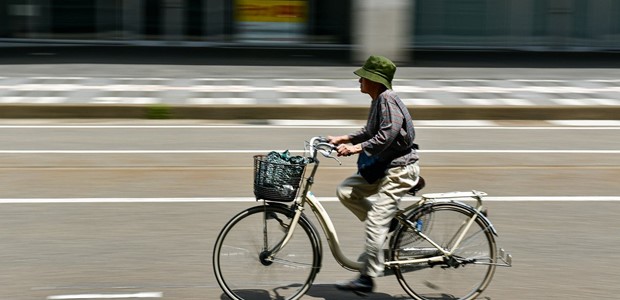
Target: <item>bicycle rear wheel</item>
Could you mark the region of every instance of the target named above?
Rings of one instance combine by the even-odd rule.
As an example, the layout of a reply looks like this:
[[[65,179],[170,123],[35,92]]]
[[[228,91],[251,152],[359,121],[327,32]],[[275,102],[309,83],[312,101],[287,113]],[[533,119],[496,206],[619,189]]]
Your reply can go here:
[[[321,245],[315,230],[305,217],[300,218],[292,238],[288,242],[271,260],[266,253],[282,241],[293,218],[294,211],[283,205],[272,204],[250,208],[238,214],[229,221],[222,230],[215,243],[213,257],[213,266],[217,281],[227,296],[234,300],[249,299],[298,299],[307,291],[319,270],[321,258]]]
[[[489,284],[495,271],[496,255],[496,248],[494,236],[491,227],[480,217],[476,217],[475,221],[466,233],[458,248],[453,252],[453,256],[439,263],[426,263],[411,265],[402,265],[395,268],[395,273],[403,289],[413,298],[419,300],[444,299],[459,299],[463,300],[474,299],[480,295]],[[422,207],[412,212],[408,219],[415,224],[421,232],[446,250],[451,249],[467,223],[476,214],[465,206],[452,203],[434,203]],[[442,255],[440,251],[407,226],[402,226],[393,241],[392,256],[394,260],[404,260]]]

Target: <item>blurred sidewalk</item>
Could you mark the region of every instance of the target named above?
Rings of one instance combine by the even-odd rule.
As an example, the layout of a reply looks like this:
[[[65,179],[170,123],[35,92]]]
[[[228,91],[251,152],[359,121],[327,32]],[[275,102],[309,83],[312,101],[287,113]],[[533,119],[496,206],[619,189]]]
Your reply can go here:
[[[358,83],[352,72],[360,63],[350,62],[348,50],[339,48],[296,49],[292,48],[273,49],[172,47],[84,46],[61,46],[40,45],[0,47],[0,118],[50,117],[81,118],[103,117],[134,118],[154,117],[236,119],[365,119],[369,99],[359,93]],[[412,64],[399,65],[394,88],[420,119],[619,119],[620,105],[620,55],[614,53],[416,52]]]

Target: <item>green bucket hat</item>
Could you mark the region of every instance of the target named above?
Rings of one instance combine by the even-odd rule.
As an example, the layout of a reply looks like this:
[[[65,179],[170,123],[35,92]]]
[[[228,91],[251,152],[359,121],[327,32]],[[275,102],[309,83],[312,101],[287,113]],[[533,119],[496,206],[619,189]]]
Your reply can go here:
[[[354,74],[372,81],[380,83],[387,87],[389,89],[393,89],[391,84],[396,70],[396,66],[392,61],[385,57],[381,56],[375,56],[373,55],[368,58],[362,68],[355,71],[354,70]]]

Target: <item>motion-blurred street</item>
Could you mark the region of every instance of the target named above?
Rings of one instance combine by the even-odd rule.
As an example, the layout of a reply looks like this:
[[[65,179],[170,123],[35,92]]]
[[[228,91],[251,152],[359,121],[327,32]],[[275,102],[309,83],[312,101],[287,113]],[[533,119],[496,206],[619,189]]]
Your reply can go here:
[[[301,156],[305,140],[313,136],[346,134],[362,127],[369,99],[361,93],[352,71],[356,65],[338,58],[303,57],[297,66],[293,56],[282,64],[245,60],[232,61],[200,63],[201,55],[166,60],[160,64],[139,59],[96,61],[97,50],[88,55],[46,47],[10,55],[0,67],[0,103],[4,107],[36,109],[43,115],[52,107],[83,106],[72,119],[8,118],[0,120],[0,239],[3,245],[0,254],[0,298],[17,300],[105,298],[225,299],[214,278],[211,263],[213,242],[225,222],[242,209],[255,205],[252,187],[252,155],[287,149]],[[438,65],[429,58],[418,62],[426,66],[406,65],[398,69],[395,88],[412,110],[421,151],[423,175],[428,183],[425,193],[478,190],[489,193],[487,203],[492,221],[499,232],[498,244],[514,255],[514,267],[500,268],[484,296],[488,299],[563,299],[580,298],[615,299],[620,292],[616,284],[620,276],[608,263],[618,260],[619,241],[613,238],[618,229],[620,159],[619,120],[611,114],[575,115],[582,108],[596,108],[612,112],[620,107],[619,69],[602,67],[601,61],[578,67],[544,66],[523,68],[513,61],[490,66],[479,60],[479,66]],[[207,109],[221,107],[270,107],[276,112],[272,117],[254,116],[247,119],[204,118],[191,120],[102,119],[80,118],[80,113],[116,105],[150,106],[161,105]],[[363,226],[333,198],[337,183],[355,170],[353,158],[344,158],[342,167],[333,161],[324,161],[314,189],[332,216],[347,255],[355,258],[362,250]],[[305,299],[358,299],[355,295],[338,292],[332,284],[355,276],[340,268],[325,249],[323,268]],[[379,279],[378,291],[368,299],[408,299],[392,276]],[[470,119],[485,107],[504,107],[508,113],[492,119]],[[438,110],[459,107],[461,114],[425,115],[429,106]],[[357,110],[354,117],[338,114],[349,108]],[[309,108],[325,116],[314,120]],[[297,115],[290,115],[289,107],[298,107]],[[560,106],[573,109],[561,115]]]
[[[4,270],[0,282],[3,298],[20,300],[41,299],[68,299],[88,295],[124,295],[128,298],[146,295],[168,299],[225,299],[214,279],[211,264],[212,247],[217,234],[227,220],[242,209],[252,206],[252,155],[288,149],[297,155],[302,154],[304,141],[312,136],[347,133],[362,125],[358,120],[343,124],[297,125],[282,121],[267,125],[214,121],[6,120],[0,124],[0,139],[4,141],[0,153],[0,239],[3,245],[0,260]],[[615,299],[620,292],[615,284],[620,275],[608,262],[618,260],[617,217],[619,196],[617,181],[620,163],[620,145],[616,137],[620,124],[607,121],[605,127],[553,121],[545,122],[485,121],[457,122],[420,121],[416,123],[422,158],[422,171],[429,184],[424,192],[480,190],[490,193],[487,204],[491,219],[499,232],[498,244],[514,254],[514,267],[498,269],[494,280],[484,295],[491,299],[558,299],[581,298]],[[363,226],[334,199],[335,184],[354,171],[354,158],[345,158],[342,165],[324,160],[313,191],[322,199],[335,224],[347,255],[355,258],[362,249]],[[358,299],[356,295],[338,292],[332,284],[355,275],[338,267],[326,248],[323,269],[305,299]],[[380,278],[377,293],[368,299],[407,299],[393,277]]]
[[[216,282],[212,261],[213,246],[220,230],[236,213],[257,204],[253,192],[253,155],[288,150],[294,155],[304,155],[304,142],[314,136],[341,135],[358,130],[367,118],[370,98],[362,93],[355,71],[371,55],[386,56],[398,65],[393,86],[412,113],[426,186],[421,194],[477,190],[489,193],[484,202],[497,233],[497,245],[513,255],[512,268],[498,267],[492,282],[479,299],[510,300],[537,299],[619,299],[620,212],[620,1],[554,0],[142,0],[0,0],[0,300],[135,299],[228,299]],[[332,218],[345,254],[353,260],[363,251],[364,227],[334,196],[337,184],[356,170],[355,158],[347,157],[341,163],[323,158],[313,190]],[[333,285],[357,276],[341,268],[332,257],[323,233],[322,268],[304,299],[353,300],[359,296],[337,290]],[[410,300],[393,276],[377,278],[377,287],[370,300]],[[420,198],[406,197],[402,207]]]

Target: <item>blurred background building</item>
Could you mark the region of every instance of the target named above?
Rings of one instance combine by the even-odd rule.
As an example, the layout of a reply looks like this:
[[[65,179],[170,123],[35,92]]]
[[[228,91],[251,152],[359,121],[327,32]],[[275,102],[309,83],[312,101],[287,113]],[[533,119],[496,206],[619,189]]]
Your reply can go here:
[[[620,0],[0,0],[0,42],[21,43],[90,43],[136,45],[167,45],[213,47],[230,46],[247,47],[336,48],[352,50],[353,57],[361,59],[372,53],[379,53],[403,61],[410,59],[412,51],[437,49],[448,50],[602,51],[620,51]]]

